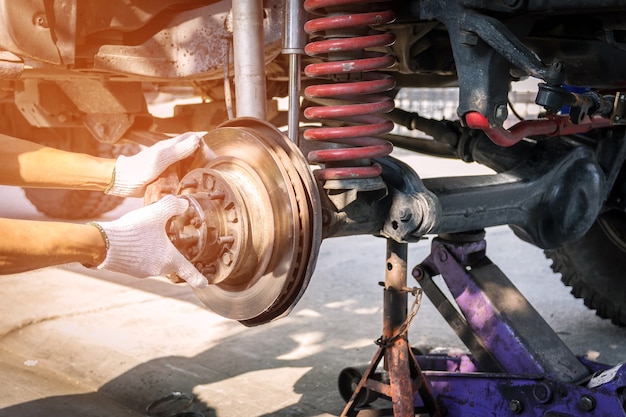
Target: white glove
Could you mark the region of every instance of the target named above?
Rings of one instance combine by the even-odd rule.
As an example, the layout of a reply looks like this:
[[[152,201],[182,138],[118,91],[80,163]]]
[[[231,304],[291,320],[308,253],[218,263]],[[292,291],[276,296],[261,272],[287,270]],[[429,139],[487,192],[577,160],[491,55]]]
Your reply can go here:
[[[164,170],[174,163],[191,156],[199,146],[203,133],[188,132],[179,136],[159,142],[132,156],[119,156],[116,161],[113,181],[104,193],[124,197],[142,197],[148,184],[155,180]]]
[[[202,288],[208,285],[208,281],[176,248],[169,239],[165,230],[166,224],[170,218],[184,213],[188,207],[188,201],[171,195],[167,195],[160,200],[154,203],[126,214],[115,221],[107,222],[94,222],[103,232],[108,243],[108,249],[105,259],[98,267],[104,269],[128,274],[140,278],[152,276],[165,276],[174,273],[184,280],[193,287]]]

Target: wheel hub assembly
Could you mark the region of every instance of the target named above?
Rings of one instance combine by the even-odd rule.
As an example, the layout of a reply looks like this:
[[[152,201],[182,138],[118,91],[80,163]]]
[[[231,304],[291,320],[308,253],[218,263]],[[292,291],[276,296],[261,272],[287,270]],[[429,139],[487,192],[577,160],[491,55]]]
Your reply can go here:
[[[318,191],[307,162],[297,147],[272,126],[253,119],[238,119],[223,125],[203,136],[208,148],[204,158],[197,159],[183,175],[156,183],[147,195],[172,193],[189,201],[189,208],[183,215],[173,218],[168,225],[167,232],[174,244],[208,280],[209,287],[194,290],[199,299],[209,308],[222,316],[235,319],[249,326],[265,323],[289,313],[306,288],[314,268],[321,239],[321,214]]]

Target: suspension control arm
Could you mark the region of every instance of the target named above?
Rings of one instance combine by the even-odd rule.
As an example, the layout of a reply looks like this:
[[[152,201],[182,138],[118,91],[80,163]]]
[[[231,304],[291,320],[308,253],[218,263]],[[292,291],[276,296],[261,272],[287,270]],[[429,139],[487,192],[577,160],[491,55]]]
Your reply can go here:
[[[605,176],[592,151],[587,148],[572,145],[564,140],[541,141],[527,160],[514,168],[499,174],[467,177],[423,179],[424,186],[436,195],[441,208],[437,223],[431,232],[437,234],[482,229],[486,227],[506,224],[511,225],[520,237],[542,248],[551,248],[581,237],[597,218],[607,192]]]
[[[332,227],[326,227],[325,237],[360,234],[374,234],[400,241],[418,241],[423,235],[463,232],[499,225],[511,225],[520,237],[542,248],[551,248],[581,237],[596,220],[609,189],[605,175],[594,153],[588,148],[576,146],[561,138],[538,143],[527,159],[509,170],[493,175],[421,179],[409,166],[391,157],[377,159],[383,169],[382,176],[387,186],[387,196],[375,204],[361,204],[359,210],[333,212],[326,206],[325,215]]]

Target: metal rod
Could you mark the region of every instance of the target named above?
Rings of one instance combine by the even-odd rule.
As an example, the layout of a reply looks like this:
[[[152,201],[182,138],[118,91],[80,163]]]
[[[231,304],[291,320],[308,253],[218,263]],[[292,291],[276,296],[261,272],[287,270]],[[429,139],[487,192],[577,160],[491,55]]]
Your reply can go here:
[[[306,13],[304,9],[303,2],[299,0],[287,0],[285,4],[285,18],[284,33],[283,54],[289,54],[289,76],[288,115],[288,136],[294,143],[299,144],[299,138],[300,98],[301,90],[301,57],[304,53],[304,49],[307,40],[307,36],[304,30],[304,25],[306,18]]]
[[[262,0],[233,0],[232,6],[233,14],[233,42],[235,77],[235,91],[236,117],[254,117],[262,120],[266,120],[266,87],[264,49],[263,14],[263,7]]]
[[[386,268],[383,331],[383,338],[390,339],[397,335],[406,320],[407,314],[407,293],[403,290],[407,285],[407,244],[397,242],[391,239],[387,239],[387,261]],[[403,336],[396,338],[385,351],[386,366],[388,370],[390,382],[390,391],[393,402],[393,412],[395,417],[415,416],[413,400],[413,388],[409,364],[409,348],[407,338]]]
[[[225,43],[224,76],[223,74],[224,82],[224,94],[227,113],[229,121],[230,119],[231,121],[234,117],[232,98],[231,84],[230,77],[230,65],[231,61],[232,49],[230,46],[230,40],[226,38]]]
[[[391,239],[387,239],[387,257],[385,281],[385,289],[383,335],[386,339],[392,337],[399,329],[406,319],[407,315],[407,303],[408,297],[406,292],[401,290],[407,286],[407,243],[399,243]]]
[[[289,55],[289,81],[288,112],[288,135],[292,142],[299,146],[299,129],[300,107],[301,81],[300,77],[301,57],[299,54],[293,53]]]

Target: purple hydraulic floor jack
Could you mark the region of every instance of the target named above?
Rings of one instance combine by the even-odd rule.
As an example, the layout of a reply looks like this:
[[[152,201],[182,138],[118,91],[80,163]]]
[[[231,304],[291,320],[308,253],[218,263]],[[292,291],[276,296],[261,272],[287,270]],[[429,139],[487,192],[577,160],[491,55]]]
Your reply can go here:
[[[610,367],[574,355],[508,279],[485,255],[486,243],[482,232],[440,236],[432,241],[431,254],[411,271],[422,290],[407,288],[406,245],[388,240],[384,306],[383,334],[378,341],[379,349],[370,365],[362,372],[347,367],[339,376],[339,388],[347,402],[342,416],[368,416],[391,415],[398,417],[421,415],[456,417],[490,417],[513,416],[554,417],[626,417],[626,364]],[[410,347],[406,333],[413,314],[407,314],[408,292],[420,296],[421,291],[427,295],[472,354],[420,354]],[[440,274],[456,304],[451,301],[431,279]],[[380,397],[388,400],[388,408],[369,407],[369,403]],[[350,395],[345,395],[345,386],[351,386]],[[377,370],[383,358],[383,370]]]

